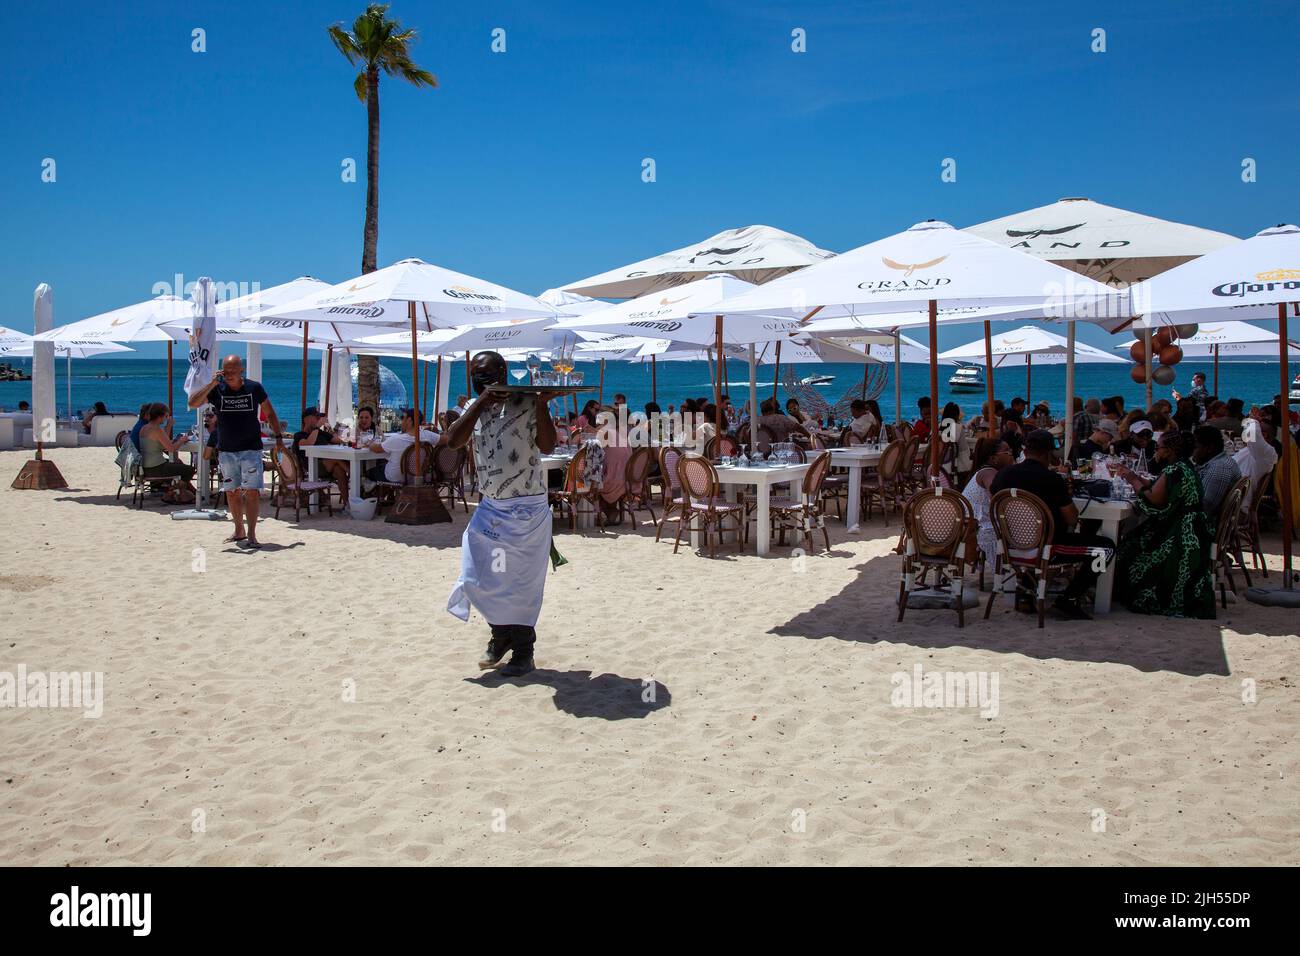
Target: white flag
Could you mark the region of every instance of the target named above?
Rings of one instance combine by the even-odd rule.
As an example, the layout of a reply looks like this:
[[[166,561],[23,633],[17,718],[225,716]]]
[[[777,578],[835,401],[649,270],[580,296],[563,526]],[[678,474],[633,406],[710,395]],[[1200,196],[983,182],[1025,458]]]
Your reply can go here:
[[[202,277],[197,282],[193,291],[194,314],[189,341],[189,368],[184,385],[187,395],[191,398],[207,389],[210,385],[215,372],[216,307],[215,290],[210,278]]]

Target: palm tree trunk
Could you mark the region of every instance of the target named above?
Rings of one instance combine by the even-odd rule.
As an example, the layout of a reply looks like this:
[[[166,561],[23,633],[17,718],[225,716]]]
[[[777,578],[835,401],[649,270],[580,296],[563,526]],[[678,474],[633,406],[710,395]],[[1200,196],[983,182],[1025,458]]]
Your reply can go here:
[[[377,270],[379,139],[379,72],[377,67],[372,66],[367,69],[367,90],[368,136],[366,205],[363,240],[362,274]],[[380,394],[378,357],[363,355],[358,357],[358,406],[368,405],[378,411]]]

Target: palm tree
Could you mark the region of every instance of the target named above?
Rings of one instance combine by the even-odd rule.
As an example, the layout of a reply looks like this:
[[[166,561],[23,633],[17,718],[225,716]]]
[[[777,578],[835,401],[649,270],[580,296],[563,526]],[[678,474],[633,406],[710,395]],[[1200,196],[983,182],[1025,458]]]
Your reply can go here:
[[[408,47],[417,37],[416,30],[403,28],[401,23],[387,16],[389,3],[370,3],[363,14],[354,21],[349,33],[340,22],[328,28],[331,41],[352,65],[362,67],[353,84],[357,97],[366,103],[368,116],[367,183],[363,244],[362,273],[369,273],[377,269],[379,108],[379,84],[381,71],[417,86],[437,87],[437,80],[433,74],[420,68],[411,60]],[[376,356],[360,356],[358,363],[358,396],[360,404],[378,407],[379,391],[379,364]]]

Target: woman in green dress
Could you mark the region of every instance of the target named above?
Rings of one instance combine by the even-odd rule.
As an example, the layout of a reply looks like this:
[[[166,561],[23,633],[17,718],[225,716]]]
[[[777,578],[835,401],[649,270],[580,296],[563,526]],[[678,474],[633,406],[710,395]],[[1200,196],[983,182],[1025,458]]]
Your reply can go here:
[[[1116,595],[1132,612],[1177,617],[1214,618],[1215,606],[1210,550],[1215,535],[1203,508],[1201,482],[1191,462],[1184,435],[1168,431],[1161,438],[1153,464],[1161,466],[1157,479],[1145,478],[1125,468],[1119,472],[1136,489],[1135,510],[1147,520],[1119,543]]]

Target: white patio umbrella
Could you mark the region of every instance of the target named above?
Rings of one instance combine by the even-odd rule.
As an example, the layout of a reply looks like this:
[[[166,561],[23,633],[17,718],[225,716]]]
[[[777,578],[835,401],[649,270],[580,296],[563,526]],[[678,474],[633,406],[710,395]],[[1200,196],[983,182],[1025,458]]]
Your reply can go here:
[[[1240,240],[1228,234],[1164,220],[1080,198],[1066,198],[1053,203],[969,227],[968,232],[1055,264],[1120,289]],[[1073,363],[1067,362],[1066,385],[1067,408],[1073,407]],[[1149,340],[1146,372],[1147,406],[1151,401],[1151,370]],[[1127,316],[1100,323],[1112,332],[1118,325],[1132,321]],[[1065,439],[1067,453],[1072,440],[1072,416],[1067,416]],[[1076,341],[1072,324],[1066,329],[1069,342]]]
[[[1283,428],[1289,431],[1289,359],[1288,312],[1300,299],[1300,227],[1288,224],[1265,229],[1247,240],[1214,251],[1129,288],[1134,314],[1183,313],[1234,305],[1270,305],[1276,308],[1280,370],[1280,412]],[[1284,585],[1281,591],[1252,587],[1246,597],[1261,603],[1300,607],[1300,592],[1293,590],[1291,535],[1296,462],[1291,437],[1283,434],[1281,464],[1283,480],[1279,482],[1283,520]]]
[[[179,336],[174,328],[169,330],[166,326],[188,323],[194,314],[190,300],[174,295],[162,295],[146,301],[107,312],[53,329],[35,336],[36,340],[54,342],[77,340],[90,340],[116,342],[167,342],[167,384],[169,409],[173,407],[173,345]]]
[[[558,310],[531,296],[503,286],[414,259],[405,259],[386,267],[312,293],[298,301],[266,311],[262,316],[304,322],[344,322],[350,325],[397,325],[404,320],[409,324],[411,343],[412,382],[419,385],[418,331],[516,319],[555,318]],[[415,469],[419,473],[419,442],[415,443]]]
[[[938,402],[937,328],[940,303],[946,308],[1012,307],[1050,317],[1085,317],[1092,321],[1102,313],[1120,308],[1112,290],[1091,280],[1061,272],[1058,268],[939,222],[928,221],[765,285],[725,304],[726,315],[756,313],[777,317],[794,316],[804,322],[820,313],[863,316],[905,313],[926,307],[930,338],[931,413],[937,426]],[[939,465],[939,442],[931,442],[932,468],[937,472]]]
[[[832,257],[836,254],[817,247],[802,237],[765,225],[752,225],[721,232],[699,242],[565,285],[562,291],[622,299],[639,297],[669,290],[712,274],[725,273],[753,284],[759,284]]]
[[[993,368],[1025,366],[1026,371],[1026,400],[1032,408],[1032,370],[1034,363],[1054,365],[1066,364],[1072,353],[1075,361],[1126,364],[1124,359],[1082,343],[1071,344],[1068,339],[1037,326],[1025,326],[1002,332],[987,340],[983,338],[946,351],[938,355],[941,360],[971,362],[985,359],[990,350],[993,356]],[[1071,408],[1067,405],[1067,417],[1071,416]]]
[[[1185,358],[1210,358],[1213,362],[1213,394],[1219,395],[1219,361],[1221,357],[1266,360],[1274,359],[1278,356],[1279,340],[1278,333],[1238,320],[1228,320],[1197,325],[1199,330],[1191,337],[1180,337],[1177,342]],[[1287,348],[1293,356],[1300,357],[1300,344],[1291,339]],[[1114,347],[1118,350],[1130,351],[1139,340],[1135,339]],[[1192,313],[1173,313],[1172,316],[1190,316]],[[1171,313],[1162,313],[1165,318]]]
[[[56,358],[62,357],[66,359],[68,412],[70,419],[73,414],[72,393],[72,360],[110,353],[132,351],[129,347],[116,343],[99,340],[69,340],[54,344],[54,353]],[[14,332],[0,326],[0,356],[30,358],[35,354],[35,342],[31,336],[22,336],[26,339],[25,343],[6,345],[14,339],[4,333]]]

